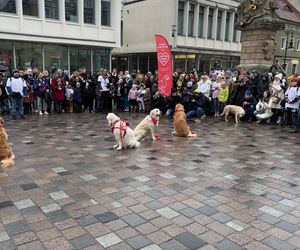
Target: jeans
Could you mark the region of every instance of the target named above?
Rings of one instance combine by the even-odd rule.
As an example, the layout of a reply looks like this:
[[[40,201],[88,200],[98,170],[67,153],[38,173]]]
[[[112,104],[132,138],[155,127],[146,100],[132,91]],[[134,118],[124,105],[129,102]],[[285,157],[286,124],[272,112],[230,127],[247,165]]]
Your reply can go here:
[[[43,112],[47,110],[47,105],[45,96],[41,97],[38,96],[37,99],[38,106],[38,110]]]
[[[22,117],[24,116],[23,99],[23,97],[11,97],[12,111],[12,117],[16,118],[18,113]],[[18,112],[17,111],[18,108]]]
[[[218,113],[219,113],[219,109],[220,107],[219,103],[218,98],[213,98],[213,110],[215,114]]]
[[[125,109],[129,109],[130,108],[130,104],[128,99],[128,95],[125,95],[124,98],[124,105]]]
[[[173,116],[175,112],[175,109],[167,109],[166,114],[167,117],[171,119]]]
[[[205,112],[203,108],[199,107],[198,108],[191,111],[186,114],[186,118],[188,119],[195,118],[195,117],[199,119],[206,114],[205,113]]]
[[[300,129],[300,105],[299,103],[298,114],[295,125],[296,125],[296,128]]]

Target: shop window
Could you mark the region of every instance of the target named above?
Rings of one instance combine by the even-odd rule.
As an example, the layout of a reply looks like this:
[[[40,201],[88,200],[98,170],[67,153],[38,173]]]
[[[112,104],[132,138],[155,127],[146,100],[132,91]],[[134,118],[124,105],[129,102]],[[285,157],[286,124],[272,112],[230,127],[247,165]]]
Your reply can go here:
[[[32,68],[37,68],[42,71],[42,48],[41,44],[37,43],[25,42],[15,42],[15,47],[16,63],[18,68],[20,69],[24,69],[29,67]]]
[[[110,53],[109,49],[96,49],[94,50],[93,51],[93,72],[98,72],[100,68],[110,69],[109,68]]]
[[[58,68],[63,69],[68,69],[68,46],[50,44],[46,44],[42,47],[44,48],[44,52],[45,68],[47,70],[51,73],[54,73]]]
[[[0,46],[0,71],[6,71],[10,68],[13,67],[13,57],[12,42],[8,41],[1,41]]]
[[[77,70],[82,67],[85,67],[87,71],[91,71],[91,50],[88,48],[74,47],[70,47],[70,68],[71,72]]]

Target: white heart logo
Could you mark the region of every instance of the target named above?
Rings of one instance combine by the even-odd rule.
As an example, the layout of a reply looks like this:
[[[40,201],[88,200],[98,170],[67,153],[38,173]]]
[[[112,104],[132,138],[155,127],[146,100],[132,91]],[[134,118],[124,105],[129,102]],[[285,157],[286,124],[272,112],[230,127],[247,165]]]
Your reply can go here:
[[[158,58],[161,64],[164,66],[169,62],[169,54],[165,52],[163,53],[158,53]]]

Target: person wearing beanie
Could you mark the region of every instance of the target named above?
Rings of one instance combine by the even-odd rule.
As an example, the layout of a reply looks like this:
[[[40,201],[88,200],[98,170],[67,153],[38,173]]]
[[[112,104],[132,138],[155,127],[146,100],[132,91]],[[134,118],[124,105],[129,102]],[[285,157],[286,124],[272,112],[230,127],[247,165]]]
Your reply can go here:
[[[251,91],[247,90],[245,93],[244,101],[243,104],[243,108],[245,111],[245,115],[242,119],[247,121],[248,122],[252,122],[256,119],[255,114],[256,106],[257,102],[255,97],[252,95]]]
[[[284,86],[281,81],[283,76],[282,73],[278,73],[280,74],[275,75],[273,83],[270,84],[270,88],[269,90],[271,94],[272,106],[272,111],[274,114],[273,118],[272,118],[274,123],[276,121],[277,124],[281,124],[282,120],[283,113],[281,103],[284,99],[285,98],[284,93]]]
[[[182,102],[182,99],[178,93],[176,88],[173,88],[171,94],[172,95],[167,98],[167,107],[166,116],[171,119],[173,116],[175,112],[175,107],[177,104]]]

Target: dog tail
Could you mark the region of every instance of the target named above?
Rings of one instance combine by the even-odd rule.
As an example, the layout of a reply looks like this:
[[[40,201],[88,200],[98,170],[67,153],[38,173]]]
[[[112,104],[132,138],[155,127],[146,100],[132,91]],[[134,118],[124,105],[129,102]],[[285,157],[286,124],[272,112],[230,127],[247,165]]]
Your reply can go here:
[[[223,113],[219,116],[224,116],[225,114],[225,110],[223,110]]]
[[[13,159],[11,158],[7,159],[5,159],[1,161],[1,166],[4,168],[6,168],[14,166],[15,163]]]

